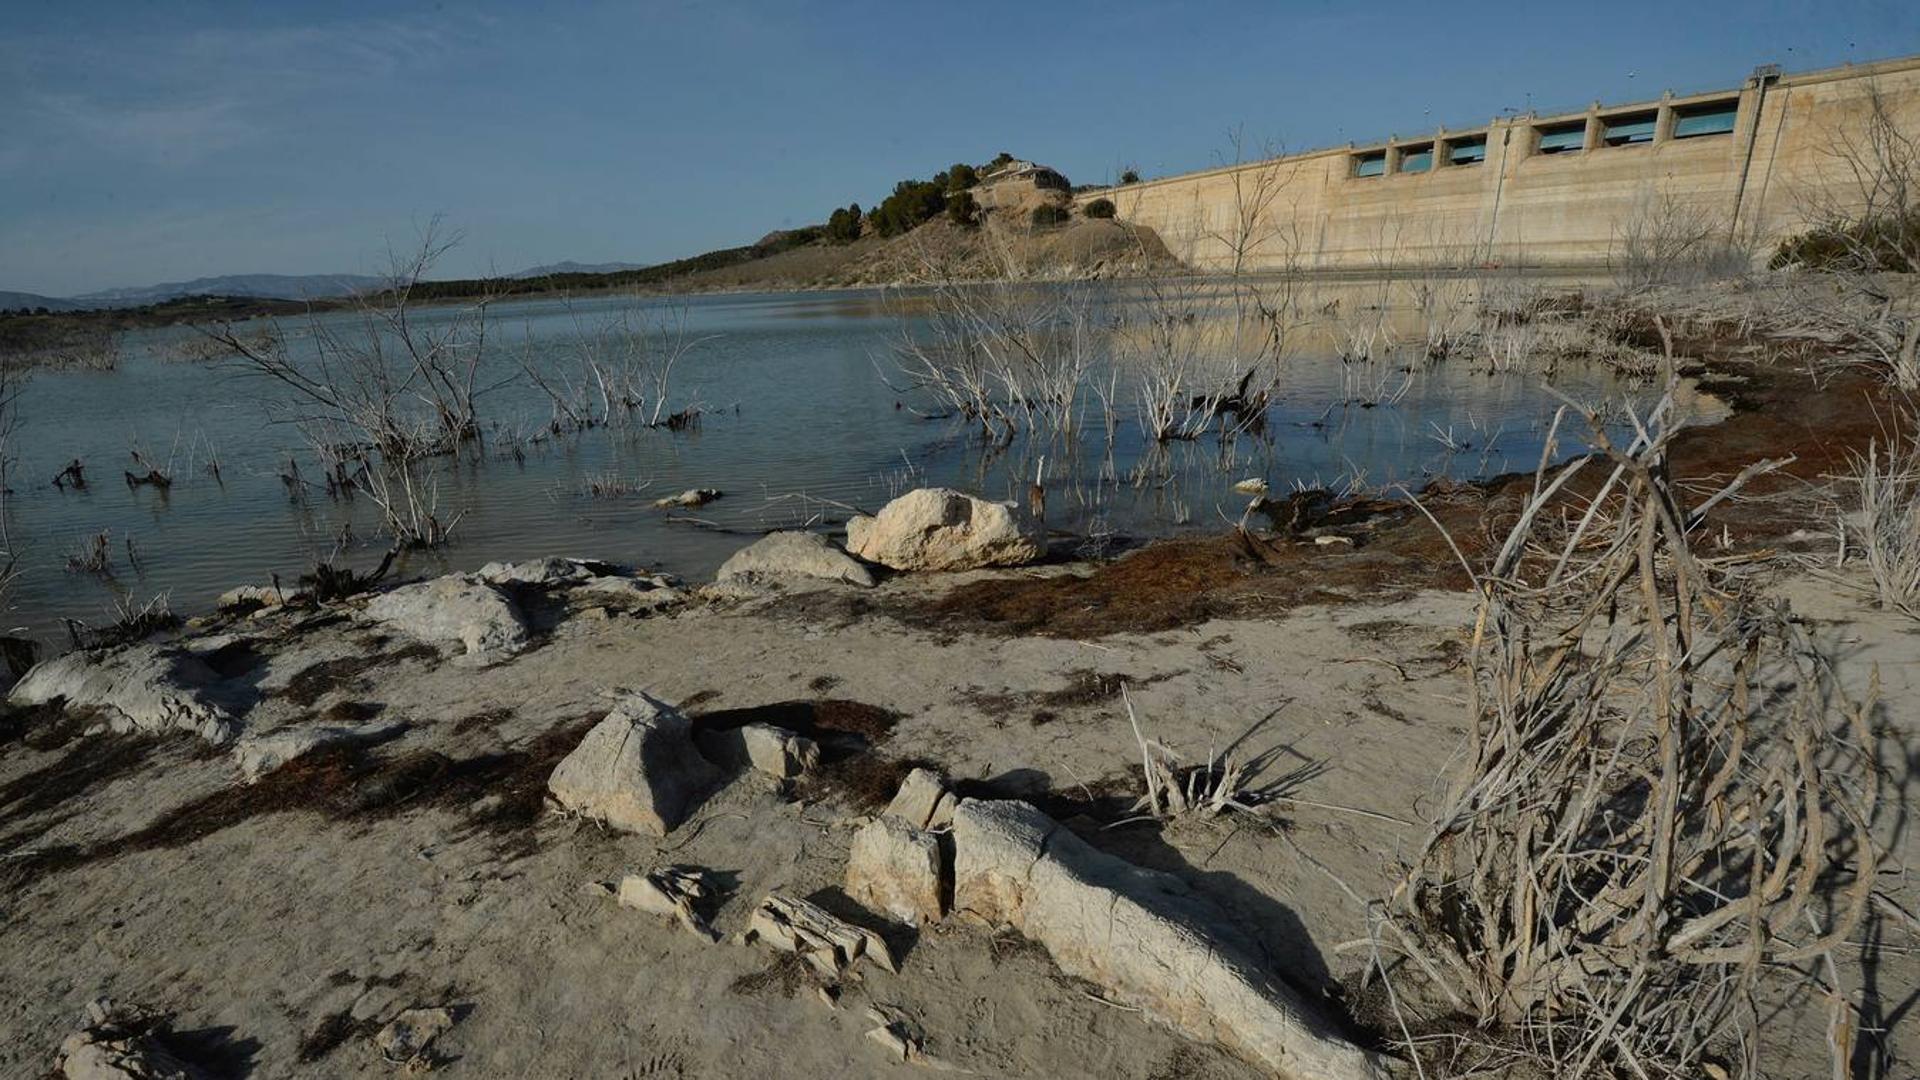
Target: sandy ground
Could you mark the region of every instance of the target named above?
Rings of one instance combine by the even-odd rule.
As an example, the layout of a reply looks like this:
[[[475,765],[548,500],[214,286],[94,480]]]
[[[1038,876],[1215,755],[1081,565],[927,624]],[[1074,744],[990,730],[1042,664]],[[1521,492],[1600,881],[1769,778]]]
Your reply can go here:
[[[570,615],[524,655],[478,670],[419,654],[357,622],[272,615],[235,624],[222,662],[261,695],[245,722],[255,732],[347,714],[408,721],[405,735],[370,752],[382,761],[434,762],[424,771],[335,783],[320,774],[239,805],[231,762],[188,737],[32,736],[0,749],[0,1075],[40,1076],[87,1001],[102,993],[168,1013],[195,1054],[236,1076],[391,1075],[369,1035],[399,1007],[450,1004],[461,1019],[439,1043],[448,1076],[786,1077],[910,1075],[866,1037],[865,1003],[896,1006],[923,1029],[928,1053],[975,1076],[1254,1077],[1256,1069],[1103,1000],[1093,986],[1062,975],[1039,948],[959,919],[895,938],[907,948],[901,974],[858,968],[830,1008],[805,972],[760,947],[708,942],[582,888],[667,862],[709,867],[725,889],[715,926],[731,934],[769,888],[834,902],[864,790],[908,760],[937,763],[967,791],[1032,797],[1102,848],[1182,877],[1256,934],[1274,969],[1311,996],[1333,1001],[1364,963],[1365,898],[1386,893],[1399,856],[1419,839],[1465,724],[1467,594],[1437,591],[1080,641],[955,630],[900,617],[971,577],[897,578],[868,594],[841,587],[751,603],[709,603],[646,618]],[[758,773],[735,775],[664,840],[613,832],[538,807],[537,791],[554,760],[620,689],[643,689],[698,716],[898,717],[865,753],[823,782],[788,790]],[[1195,759],[1230,747],[1259,760],[1277,820],[1114,824],[1137,789],[1137,747],[1117,692],[1123,679],[1147,732]],[[1799,574],[1777,586],[1837,649],[1852,686],[1879,665],[1883,715],[1910,736],[1920,703],[1920,622],[1875,611],[1833,583]],[[1878,1076],[1907,1075],[1920,1049],[1906,1016],[1920,990],[1914,933],[1877,920],[1881,953],[1863,970],[1858,948],[1847,959],[1857,998],[1897,1055]],[[1818,1008],[1801,1001],[1767,1024],[1790,1076],[1821,1073]],[[1888,827],[1888,888],[1915,910],[1911,867],[1920,856],[1903,816]],[[1909,740],[1891,765],[1897,798],[1910,801],[1920,755]]]

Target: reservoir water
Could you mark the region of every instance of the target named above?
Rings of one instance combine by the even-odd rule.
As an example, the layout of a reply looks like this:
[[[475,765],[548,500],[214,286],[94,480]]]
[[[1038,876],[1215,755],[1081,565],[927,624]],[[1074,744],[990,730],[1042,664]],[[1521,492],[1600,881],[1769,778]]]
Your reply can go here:
[[[765,529],[833,526],[855,507],[871,512],[908,487],[942,483],[998,499],[1023,498],[1037,473],[1048,486],[1047,523],[1067,546],[1099,551],[1118,541],[1220,529],[1246,506],[1234,482],[1260,476],[1275,490],[1361,481],[1374,487],[1533,469],[1560,392],[1587,401],[1652,396],[1601,368],[1562,367],[1551,386],[1537,377],[1449,361],[1401,370],[1375,360],[1365,378],[1396,387],[1397,400],[1368,407],[1352,402],[1355,371],[1326,346],[1290,356],[1263,430],[1225,443],[1215,435],[1163,446],[1143,437],[1133,389],[1121,381],[1114,439],[1093,419],[1072,434],[990,445],[959,418],[938,418],[897,379],[894,344],[922,318],[877,292],[702,296],[673,302],[691,346],[675,371],[673,398],[702,407],[698,426],[680,432],[622,424],[524,442],[552,418],[551,401],[521,372],[521,362],[563,381],[582,327],[627,299],[531,300],[493,305],[481,417],[488,436],[468,453],[440,460],[433,469],[443,519],[459,518],[449,547],[406,557],[409,575],[473,568],[486,561],[568,553],[652,566],[698,580]],[[23,394],[5,514],[18,569],[3,624],[54,643],[65,640],[64,619],[110,623],[116,597],[143,601],[163,592],[183,616],[206,610],[221,591],[278,575],[288,583],[323,559],[370,567],[386,547],[377,512],[366,498],[338,500],[282,477],[321,475],[282,387],[227,362],[180,359],[195,330],[172,328],[128,334],[115,371],[37,371]],[[652,500],[693,487],[721,489],[724,497],[697,510],[661,511]],[[126,484],[133,451],[175,478],[170,490]],[[72,571],[67,562],[104,532],[109,574]],[[85,491],[56,489],[50,479],[72,459],[86,463]],[[419,318],[454,318],[450,309],[424,309]]]

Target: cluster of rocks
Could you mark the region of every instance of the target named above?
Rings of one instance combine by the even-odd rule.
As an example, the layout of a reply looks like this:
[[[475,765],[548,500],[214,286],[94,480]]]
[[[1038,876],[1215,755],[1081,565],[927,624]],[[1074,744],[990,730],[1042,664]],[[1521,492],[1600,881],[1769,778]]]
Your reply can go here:
[[[940,922],[954,912],[1015,930],[1046,948],[1061,968],[1196,1039],[1215,1043],[1282,1075],[1371,1080],[1387,1076],[1376,1057],[1346,1041],[1287,986],[1263,973],[1259,949],[1223,912],[1172,875],[1146,870],[1099,851],[1028,803],[955,797],[939,775],[920,768],[908,774],[888,808],[858,829],[851,846],[843,890],[849,898],[888,920],[911,926]],[[622,829],[663,837],[684,819],[691,802],[720,775],[684,716],[651,697],[636,693],[619,704],[554,771],[548,787],[561,806]],[[825,977],[836,978],[863,960],[895,973],[899,964],[883,935],[838,917],[812,902],[775,891],[756,904],[741,940],[795,954]],[[617,890],[599,886],[628,906],[669,917],[716,941],[699,907],[709,896],[702,871],[670,866],[625,878]],[[744,727],[725,743],[729,761],[784,778],[811,767],[818,753],[808,740],[776,728],[747,734]],[[882,1025],[903,1048],[912,1046],[892,1025]]]
[[[1195,1039],[1212,1042],[1278,1074],[1368,1080],[1387,1075],[1377,1058],[1346,1041],[1287,986],[1266,974],[1256,946],[1221,910],[1171,875],[1146,870],[1099,851],[1028,803],[958,797],[937,773],[916,768],[884,811],[858,826],[843,877],[845,896],[880,918],[915,928],[962,916],[1014,930],[1044,947],[1060,967]],[[547,790],[559,808],[620,830],[665,837],[729,771],[751,770],[786,782],[820,767],[820,747],[800,734],[773,725],[702,726],[645,692],[622,695],[550,774]],[[812,533],[773,533],[738,553],[719,571],[721,581],[813,579],[872,588],[875,565],[897,570],[947,570],[1031,562],[1045,554],[1044,533],[1025,511],[942,488],[902,495],[875,516],[849,522],[847,551]],[[523,605],[532,596],[616,596],[653,609],[686,599],[677,583],[578,558],[505,563],[392,589],[366,603],[363,618],[419,640],[455,649],[464,662],[491,662],[527,648],[533,636]],[[235,710],[220,697],[221,677],[191,647],[141,644],[105,653],[76,653],[36,666],[11,692],[14,703],[64,702],[97,710],[109,726],[130,730],[192,730],[216,745],[236,740]],[[897,974],[899,963],[885,935],[837,916],[807,899],[775,891],[758,900],[737,940],[789,952],[831,980],[864,962]],[[594,887],[624,906],[671,920],[708,940],[721,940],[710,923],[715,889],[699,867],[661,866]],[[104,1014],[61,1050],[68,1076],[192,1076],[127,1026]],[[232,753],[241,780],[250,783],[316,749],[394,739],[404,723],[310,726],[239,738]],[[417,1063],[454,1020],[446,1009],[420,1008],[396,1016],[375,1041],[389,1061]],[[899,1015],[879,1010],[872,1036],[906,1060],[928,1062],[915,1029]]]

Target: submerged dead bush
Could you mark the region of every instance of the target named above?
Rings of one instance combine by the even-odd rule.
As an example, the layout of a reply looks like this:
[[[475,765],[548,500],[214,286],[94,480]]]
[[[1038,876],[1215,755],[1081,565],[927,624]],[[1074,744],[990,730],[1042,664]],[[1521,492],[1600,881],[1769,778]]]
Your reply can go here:
[[[1757,1076],[1760,1013],[1769,988],[1814,985],[1830,1001],[1835,1060],[1847,1061],[1857,1023],[1831,954],[1858,926],[1871,898],[1878,856],[1869,828],[1878,800],[1868,702],[1847,701],[1830,665],[1783,609],[1770,606],[1691,547],[1691,535],[1710,509],[1769,466],[1763,462],[1705,501],[1690,506],[1666,474],[1667,443],[1676,430],[1668,396],[1622,450],[1590,415],[1600,453],[1537,477],[1533,495],[1492,564],[1476,577],[1482,599],[1473,638],[1474,683],[1464,768],[1385,910],[1392,937],[1379,944],[1403,951],[1434,992],[1427,1010],[1396,997],[1403,1048],[1453,1075],[1526,1063],[1548,1076]],[[1561,494],[1582,470],[1612,466],[1588,500]]]

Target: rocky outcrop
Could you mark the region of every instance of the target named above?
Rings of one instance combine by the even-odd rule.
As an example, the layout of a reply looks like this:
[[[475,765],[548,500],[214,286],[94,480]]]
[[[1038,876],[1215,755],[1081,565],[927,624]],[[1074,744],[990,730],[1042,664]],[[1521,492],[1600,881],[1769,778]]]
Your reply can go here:
[[[696,750],[688,720],[672,707],[642,693],[629,696],[584,736],[580,744],[554,769],[548,787],[562,807],[626,831],[665,835],[682,820],[695,799],[720,779],[720,771]]]
[[[871,571],[823,535],[808,532],[786,531],[772,533],[734,554],[719,569],[716,578],[722,581],[751,576],[775,581],[797,578],[836,581],[863,587],[873,587],[876,583]]]
[[[891,501],[874,517],[857,516],[847,523],[848,551],[859,558],[899,570],[961,570],[987,567],[1024,565],[1041,559],[1046,553],[1045,533],[1038,521],[1018,506],[989,502],[948,488],[917,489]]]
[[[513,600],[499,589],[474,575],[450,575],[425,582],[400,587],[375,597],[366,609],[367,617],[417,639],[436,645],[460,645],[469,659],[483,662],[511,655],[526,647],[530,637],[523,615]]]
[[[819,749],[814,741],[779,727],[761,723],[753,723],[731,728],[709,728],[697,730],[695,737],[696,744],[704,757],[724,767],[734,769],[751,768],[776,778],[785,779],[796,777],[817,767],[820,759]]]
[[[395,737],[406,729],[406,723],[397,721],[352,727],[321,725],[290,728],[261,735],[244,737],[234,744],[232,755],[242,781],[247,784],[254,784],[263,776],[296,759],[323,748],[374,743]]]
[[[1321,1080],[1386,1080],[1388,1074],[1379,1059],[1344,1040],[1286,986],[1261,972],[1257,948],[1213,904],[1190,894],[1178,877],[1142,869],[1096,850],[1026,802],[961,799],[954,811],[954,908],[1015,929],[1045,947],[1063,971],[1101,984],[1117,1001],[1136,1006],[1192,1038],[1216,1043],[1282,1077]]]
[[[226,743],[237,734],[237,723],[226,704],[216,700],[221,677],[192,652],[169,645],[143,644],[109,650],[75,651],[35,666],[10,692],[7,700],[16,705],[43,705],[62,699],[67,709],[97,709],[111,730],[149,732],[188,731],[217,746]]]
[[[945,867],[936,836],[884,814],[865,825],[854,836],[849,857],[845,886],[847,896],[873,910],[909,925],[936,922],[944,915],[944,888]]]

